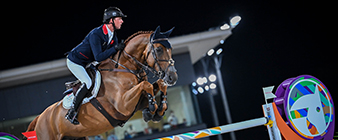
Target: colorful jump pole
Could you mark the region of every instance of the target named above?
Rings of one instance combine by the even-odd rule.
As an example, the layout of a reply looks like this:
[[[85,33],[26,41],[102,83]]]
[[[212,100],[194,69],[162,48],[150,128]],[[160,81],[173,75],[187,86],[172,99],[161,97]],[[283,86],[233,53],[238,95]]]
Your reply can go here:
[[[212,136],[221,134],[235,131],[245,129],[263,125],[267,124],[269,122],[268,118],[264,117],[259,118],[255,119],[254,119],[226,125],[215,127],[207,129],[199,130],[192,132],[185,133],[177,135],[155,139],[156,140],[186,140],[195,139]]]

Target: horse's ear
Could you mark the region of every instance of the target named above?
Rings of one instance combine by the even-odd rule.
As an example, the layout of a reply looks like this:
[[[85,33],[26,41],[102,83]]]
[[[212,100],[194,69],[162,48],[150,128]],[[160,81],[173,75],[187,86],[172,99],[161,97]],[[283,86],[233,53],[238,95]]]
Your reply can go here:
[[[154,32],[156,34],[160,34],[160,31],[161,29],[159,25]]]
[[[164,33],[163,34],[168,38],[171,33],[175,27],[172,28]]]

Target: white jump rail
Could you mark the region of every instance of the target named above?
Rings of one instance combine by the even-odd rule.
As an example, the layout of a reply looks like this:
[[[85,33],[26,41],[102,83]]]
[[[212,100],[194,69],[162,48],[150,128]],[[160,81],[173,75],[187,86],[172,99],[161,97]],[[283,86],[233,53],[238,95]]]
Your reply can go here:
[[[178,140],[176,139],[182,140],[186,140],[195,139],[212,136],[226,133],[239,130],[246,129],[254,127],[263,125],[268,124],[269,120],[267,117],[260,117],[262,118],[253,119],[245,121],[239,122],[221,126],[211,128],[200,130],[195,131],[172,136],[154,139],[155,140]]]

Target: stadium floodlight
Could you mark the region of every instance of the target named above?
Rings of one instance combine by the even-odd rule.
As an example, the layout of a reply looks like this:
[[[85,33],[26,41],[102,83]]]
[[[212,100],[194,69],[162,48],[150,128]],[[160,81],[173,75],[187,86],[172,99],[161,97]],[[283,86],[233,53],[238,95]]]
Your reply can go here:
[[[201,87],[197,87],[199,88],[197,89],[200,94],[201,92],[201,95],[204,91],[205,90]]]
[[[198,84],[196,82],[192,82],[192,86],[194,87]]]
[[[230,28],[230,26],[226,23],[219,28],[222,30],[226,30]]]
[[[224,44],[225,41],[222,39],[221,41],[220,39],[220,44]]]
[[[209,89],[215,89],[217,87],[215,83],[211,83],[209,87],[211,88]]]
[[[215,52],[214,49],[210,49],[207,53],[208,56],[210,56]]]
[[[233,28],[238,25],[241,19],[241,17],[239,16],[235,16],[231,18],[230,23],[231,27]]]
[[[215,82],[217,78],[216,79],[216,75],[212,74],[208,77],[208,78],[210,82]]]
[[[209,91],[209,86],[207,85],[204,87],[205,91]]]
[[[198,85],[202,85],[206,83],[207,83],[207,78],[205,77],[201,78],[203,77],[198,77],[200,78],[197,78],[196,82]]]
[[[195,89],[192,89],[192,91],[196,96],[198,93],[199,92]]]
[[[216,52],[217,55],[221,54],[223,50],[222,48],[219,48]]]

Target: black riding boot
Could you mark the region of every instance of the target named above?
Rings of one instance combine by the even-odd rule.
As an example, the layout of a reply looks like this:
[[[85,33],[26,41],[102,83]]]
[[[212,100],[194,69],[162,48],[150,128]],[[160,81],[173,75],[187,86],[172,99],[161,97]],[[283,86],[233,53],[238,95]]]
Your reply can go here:
[[[87,86],[86,88],[86,84],[82,84],[78,91],[77,92],[73,101],[73,105],[71,109],[69,109],[65,117],[67,119],[73,124],[76,125],[80,124],[79,123],[77,119],[77,116],[79,108],[82,103],[82,101],[86,95],[88,91]]]

